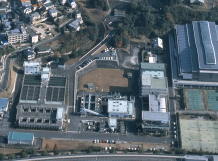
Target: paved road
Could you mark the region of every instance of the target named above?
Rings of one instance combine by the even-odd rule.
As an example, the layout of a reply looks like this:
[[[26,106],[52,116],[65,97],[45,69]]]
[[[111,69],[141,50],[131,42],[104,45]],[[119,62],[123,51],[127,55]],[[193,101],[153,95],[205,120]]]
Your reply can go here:
[[[161,137],[143,136],[139,136],[132,134],[125,135],[109,133],[109,134],[104,133],[88,132],[83,132],[73,131],[65,132],[57,131],[37,130],[16,129],[8,128],[2,128],[0,132],[0,135],[7,136],[8,132],[10,131],[14,131],[29,132],[34,133],[35,138],[36,137],[53,138],[71,140],[82,140],[93,141],[94,139],[107,140],[113,140],[127,142],[131,142],[129,141],[135,142],[154,143],[159,143],[168,144],[170,141],[170,139],[165,137]]]
[[[46,160],[59,161],[176,161],[176,159],[181,158],[185,158],[182,156],[176,156],[158,155],[142,155],[132,154],[134,155],[128,154],[121,155],[117,154],[107,154],[105,155],[86,155],[68,156],[62,156],[48,157],[31,159],[18,160],[21,161],[42,161]]]

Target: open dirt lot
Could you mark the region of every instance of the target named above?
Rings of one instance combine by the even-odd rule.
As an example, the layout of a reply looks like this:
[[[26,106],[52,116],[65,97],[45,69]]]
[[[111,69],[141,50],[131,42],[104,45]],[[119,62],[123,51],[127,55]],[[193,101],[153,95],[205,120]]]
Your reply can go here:
[[[94,143],[90,142],[84,141],[63,140],[47,139],[43,139],[42,146],[42,150],[54,150],[55,145],[56,147],[56,149],[59,150],[73,150],[73,149],[77,150],[81,150],[86,148],[92,145]]]
[[[0,148],[0,154],[13,154],[21,152],[23,150],[19,149],[7,148]]]
[[[85,141],[67,140],[63,140],[47,139],[43,139],[42,148],[42,150],[54,150],[54,148],[55,146],[56,150],[83,150],[91,146],[99,147],[103,148],[108,147],[110,146],[120,150],[122,150],[126,149],[130,147],[140,147],[144,149],[145,150],[147,150],[151,148],[158,147],[164,147],[167,151],[169,148],[169,146],[168,145],[160,144],[149,144],[136,142],[122,143],[111,144],[103,143],[99,143],[95,144],[90,141]]]
[[[96,87],[96,91],[105,92],[109,92],[112,86],[113,87],[128,87],[128,79],[123,76],[124,75],[124,71],[119,69],[109,69],[97,68],[96,70],[92,71],[85,75],[79,78],[79,90],[82,91],[87,91],[87,88],[83,87],[88,83],[94,83]]]

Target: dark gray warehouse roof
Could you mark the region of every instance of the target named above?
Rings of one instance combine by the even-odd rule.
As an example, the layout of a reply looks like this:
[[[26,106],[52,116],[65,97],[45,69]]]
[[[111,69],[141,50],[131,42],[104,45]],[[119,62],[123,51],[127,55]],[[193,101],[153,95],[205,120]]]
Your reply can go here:
[[[180,65],[180,72],[183,73],[188,73],[195,72],[199,70],[218,70],[218,29],[217,25],[213,22],[203,21],[193,21],[192,24],[182,25],[176,25],[176,33],[178,49],[178,62]]]

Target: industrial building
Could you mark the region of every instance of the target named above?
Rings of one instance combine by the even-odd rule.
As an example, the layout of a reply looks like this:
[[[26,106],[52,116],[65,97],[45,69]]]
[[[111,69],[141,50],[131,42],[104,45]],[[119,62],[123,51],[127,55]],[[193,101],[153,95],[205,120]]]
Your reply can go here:
[[[111,117],[115,118],[124,119],[134,119],[135,117],[135,98],[133,97],[121,96],[120,94],[114,93],[116,94],[111,94],[107,92],[98,93],[98,92],[92,93],[94,92],[80,92],[78,93],[79,97],[78,102],[80,108],[82,112],[90,113],[96,115],[108,115],[111,119]]]
[[[18,144],[29,145],[33,145],[34,143],[34,134],[32,133],[16,132],[9,132],[8,135],[8,144]]]
[[[167,112],[167,104],[166,97],[164,97],[160,95],[156,96],[157,95],[149,95],[149,111],[152,112]]]
[[[168,86],[167,79],[165,71],[165,64],[152,62],[153,63],[147,63],[143,62],[140,69],[141,71],[141,93],[143,107],[142,114],[142,122],[141,127],[143,132],[147,134],[152,133],[154,133],[162,135],[167,135],[169,130],[170,115],[169,114],[167,106]]]
[[[31,74],[36,75],[40,75],[41,73],[41,63],[40,62],[32,61],[25,61],[23,67],[24,65],[24,74],[27,75]]]
[[[66,81],[66,77],[61,76],[52,74],[52,73],[48,67],[44,67],[40,71],[35,71],[35,68],[33,68],[32,74],[26,74],[24,75],[19,102],[17,106],[17,114],[16,118],[19,127],[33,128],[37,128],[53,129],[57,130],[59,129],[63,129],[64,119],[67,109],[65,102]],[[28,67],[28,72],[25,71],[25,73],[31,73],[31,68]],[[36,64],[38,70],[38,64]]]
[[[168,95],[168,87],[167,80],[165,72],[165,65],[161,63],[147,63],[143,62],[142,64],[141,62],[141,95],[142,97],[147,96],[150,94],[159,95]]]
[[[150,133],[155,133],[161,135],[167,135],[170,129],[170,113],[168,112],[158,112],[142,111],[142,128],[143,132],[147,134]]]
[[[129,101],[127,98],[128,97],[112,97],[114,98],[109,98],[108,101],[108,114],[110,118],[114,118],[125,119],[125,118],[134,119],[135,117],[135,99],[132,97],[131,96]]]
[[[159,95],[149,95],[148,98],[148,103],[149,109],[148,111],[142,110],[142,121],[141,125],[142,131],[146,134],[151,134],[149,133],[161,135],[166,135],[169,133],[170,127],[170,113],[168,112],[167,105],[167,97]]]
[[[217,31],[218,33],[218,28],[215,22],[201,21],[194,21],[190,24],[180,25],[176,25],[172,32],[169,36],[169,48],[171,61],[172,77],[172,82],[175,87],[180,86],[196,86],[200,87],[205,86],[218,86],[217,80],[218,78],[218,38]]]

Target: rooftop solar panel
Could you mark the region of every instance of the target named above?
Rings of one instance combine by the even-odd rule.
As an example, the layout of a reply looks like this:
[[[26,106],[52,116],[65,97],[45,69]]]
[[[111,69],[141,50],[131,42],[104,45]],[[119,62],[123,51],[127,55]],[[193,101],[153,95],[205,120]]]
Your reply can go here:
[[[49,86],[60,86],[64,87],[66,83],[66,78],[64,77],[50,77]]]
[[[54,88],[53,90],[52,97],[52,101],[57,101],[58,99],[58,93],[59,89],[58,88]]]
[[[52,93],[52,88],[50,87],[47,88],[46,99],[47,101],[51,101]]]
[[[29,75],[25,75],[24,80],[24,85],[41,85],[41,76]]]
[[[58,100],[60,101],[64,101],[64,95],[65,89],[64,88],[60,88],[59,92],[59,96]]]
[[[214,47],[212,43],[209,22],[201,22],[199,23],[201,31],[201,36],[204,49],[204,52],[206,60],[206,64],[216,64],[216,60]]]
[[[29,85],[28,91],[27,100],[33,100],[34,91],[34,87],[30,86]]]
[[[179,57],[180,63],[181,68],[180,66],[181,73],[182,72],[190,72],[192,71],[191,58],[191,54],[189,44],[188,29],[186,25],[178,25],[177,28],[177,34],[178,50]]]
[[[23,86],[23,88],[21,94],[21,98],[22,100],[26,100],[27,93],[28,89],[28,86]]]
[[[40,91],[40,87],[35,87],[34,96],[33,95],[33,100],[38,100],[39,98]]]

